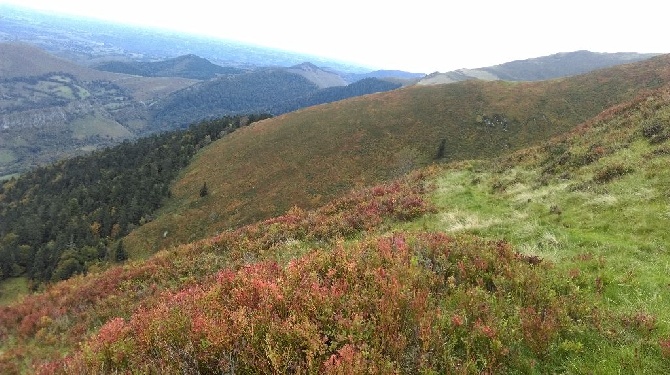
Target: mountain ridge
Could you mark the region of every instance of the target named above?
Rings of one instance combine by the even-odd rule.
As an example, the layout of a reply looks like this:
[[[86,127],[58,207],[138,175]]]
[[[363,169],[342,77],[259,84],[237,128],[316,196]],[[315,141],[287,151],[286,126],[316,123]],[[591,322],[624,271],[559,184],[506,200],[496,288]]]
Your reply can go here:
[[[634,53],[600,53],[584,50],[569,52],[563,52],[545,56],[513,61],[493,66],[473,69],[459,69],[454,71],[443,73],[436,72],[428,75],[417,83],[423,85],[452,83],[470,79],[519,81],[533,81],[560,78],[586,73],[593,70],[610,67],[620,64],[644,60],[659,55],[651,53],[646,54]]]
[[[242,74],[244,70],[232,67],[223,67],[212,63],[206,59],[192,54],[188,54],[169,59],[149,62],[135,61],[109,61],[101,64],[93,65],[95,69],[112,72],[151,77],[177,77],[202,80],[214,78],[219,75],[236,74]]]

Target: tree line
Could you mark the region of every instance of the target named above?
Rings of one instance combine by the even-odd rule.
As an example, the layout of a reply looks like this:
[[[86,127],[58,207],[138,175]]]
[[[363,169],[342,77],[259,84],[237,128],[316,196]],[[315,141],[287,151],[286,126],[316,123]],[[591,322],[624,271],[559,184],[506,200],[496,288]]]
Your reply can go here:
[[[240,127],[270,116],[264,115],[252,115],[221,118],[197,123],[186,129],[158,134],[134,141],[128,141],[116,146],[35,169],[0,185],[0,281],[9,277],[26,276],[37,286],[41,283],[66,279],[76,274],[85,273],[92,265],[125,260],[127,255],[121,239],[135,227],[152,220],[152,215],[170,195],[170,184],[198,149]]]

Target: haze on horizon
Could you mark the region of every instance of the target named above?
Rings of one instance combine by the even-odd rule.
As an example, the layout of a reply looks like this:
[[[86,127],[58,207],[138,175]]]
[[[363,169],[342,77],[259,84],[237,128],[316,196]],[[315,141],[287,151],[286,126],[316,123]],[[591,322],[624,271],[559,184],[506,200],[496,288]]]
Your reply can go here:
[[[188,2],[140,1],[119,0],[112,2],[83,2],[76,0],[0,0],[0,4],[9,4],[45,11],[214,37],[323,57],[377,69],[396,69],[420,73],[444,72],[461,68],[477,68],[518,60],[571,51],[665,53],[670,50],[664,40],[666,19],[657,2],[642,0],[634,2],[614,1],[602,4],[571,0],[551,4],[517,0],[503,2],[492,0],[478,0],[448,4],[425,0],[407,2],[400,5],[385,2],[344,0],[317,5],[308,0],[286,0],[282,2],[255,0],[214,5],[208,0],[192,0]]]

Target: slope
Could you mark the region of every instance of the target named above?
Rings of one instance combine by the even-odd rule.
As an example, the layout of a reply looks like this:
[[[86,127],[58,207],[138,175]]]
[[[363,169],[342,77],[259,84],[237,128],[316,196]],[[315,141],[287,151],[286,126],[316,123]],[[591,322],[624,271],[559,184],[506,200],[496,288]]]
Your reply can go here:
[[[0,310],[0,368],[3,372],[28,371],[33,363],[41,374],[113,372],[378,373],[668,373],[670,353],[667,232],[670,143],[670,91],[667,87],[611,108],[573,130],[534,147],[491,160],[464,161],[426,170],[387,184],[355,191],[310,213],[296,208],[284,215],[163,252],[149,259],[57,284],[42,293]]]
[[[611,332],[641,332],[643,337],[622,339],[619,343],[590,346],[583,340],[570,365],[562,373],[624,373],[667,372],[655,366],[653,358],[657,356],[670,357],[669,254],[670,196],[667,188],[670,182],[670,88],[666,87],[627,103],[611,108],[572,131],[533,148],[525,149],[499,159],[466,162],[450,166],[436,181],[433,197],[438,213],[428,219],[413,223],[408,227],[442,231],[454,236],[472,234],[492,240],[508,240],[518,251],[552,262],[555,268],[594,297],[594,306],[617,317],[620,324],[602,328]]]
[[[393,178],[439,159],[445,161],[496,156],[531,145],[568,130],[607,107],[632,98],[639,92],[665,84],[670,78],[669,55],[642,62],[603,70],[585,75],[553,81],[521,83],[497,82],[465,82],[451,85],[411,87],[306,109],[261,122],[213,144],[199,155],[173,187],[173,198],[157,219],[132,233],[128,239],[129,246],[147,251],[213,234],[231,227],[280,214],[295,205],[305,208],[315,207],[351,188]],[[202,200],[197,193],[205,181],[211,194]]]

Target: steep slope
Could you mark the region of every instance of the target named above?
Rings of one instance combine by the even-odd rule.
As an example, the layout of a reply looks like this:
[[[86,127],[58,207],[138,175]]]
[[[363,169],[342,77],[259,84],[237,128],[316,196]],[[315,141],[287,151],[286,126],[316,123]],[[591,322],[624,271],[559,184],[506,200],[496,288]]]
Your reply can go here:
[[[526,81],[537,81],[577,75],[598,69],[645,60],[659,54],[619,53],[598,53],[587,51],[574,51],[554,54],[547,56],[514,61],[493,66],[474,69],[461,69],[444,73],[435,72],[425,77],[418,82],[419,85],[428,85],[452,83],[470,79],[491,80]]]
[[[155,249],[209,235],[231,227],[280,214],[295,205],[306,208],[314,207],[351,188],[393,178],[438,159],[445,161],[492,157],[534,144],[566,131],[610,106],[634,97],[641,91],[659,87],[670,81],[670,56],[663,56],[643,62],[611,68],[585,75],[553,81],[520,83],[471,81],[451,85],[411,87],[310,108],[260,122],[211,145],[199,155],[172,189],[173,199],[160,217],[131,234],[127,242],[136,248]],[[211,194],[202,200],[197,193],[205,181]]]

